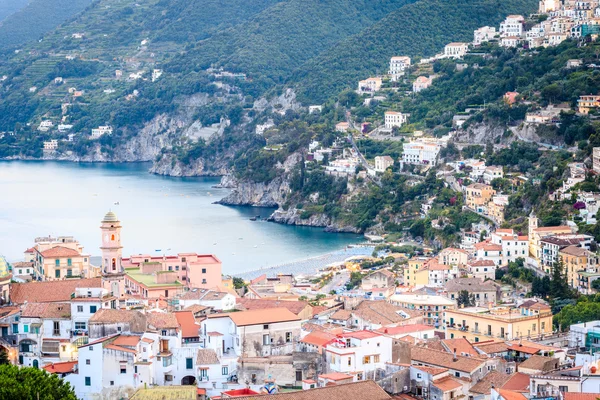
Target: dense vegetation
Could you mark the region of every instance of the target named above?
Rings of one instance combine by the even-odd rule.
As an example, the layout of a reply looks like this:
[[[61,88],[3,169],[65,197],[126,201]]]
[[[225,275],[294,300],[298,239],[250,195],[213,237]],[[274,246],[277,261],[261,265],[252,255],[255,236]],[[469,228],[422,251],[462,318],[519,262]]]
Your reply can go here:
[[[5,399],[28,399],[51,400],[61,399],[62,400],[77,400],[74,391],[69,384],[65,382],[55,374],[49,374],[45,371],[37,368],[29,367],[25,367],[21,368],[14,365],[0,365],[0,398]]]
[[[30,41],[40,39],[44,34],[85,9],[93,0],[32,0],[28,5],[17,12],[8,16],[5,20],[0,23],[0,49],[4,49],[19,46]]]
[[[0,3],[0,22],[10,15],[16,12],[26,6],[29,0],[5,0]]]
[[[509,14],[529,13],[535,10],[537,2],[530,0],[509,0],[505,1],[491,0],[454,0],[450,1],[436,0],[423,0],[407,5],[393,12],[371,27],[354,36],[342,41],[329,51],[309,61],[297,69],[289,82],[297,83],[302,99],[314,102],[320,102],[348,86],[355,87],[358,81],[376,73],[386,73],[390,57],[395,55],[422,56],[431,56],[443,50],[444,45],[453,41],[472,41],[473,30],[486,25],[495,26]]]

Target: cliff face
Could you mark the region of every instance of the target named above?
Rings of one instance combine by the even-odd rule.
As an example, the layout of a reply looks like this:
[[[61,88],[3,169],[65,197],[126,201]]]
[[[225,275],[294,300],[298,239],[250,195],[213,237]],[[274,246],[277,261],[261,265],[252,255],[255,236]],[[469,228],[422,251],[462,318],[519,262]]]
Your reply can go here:
[[[291,191],[289,187],[289,182],[283,177],[278,177],[268,183],[260,183],[245,181],[236,181],[234,190],[227,196],[218,202],[219,204],[230,205],[246,205],[262,207],[278,207],[285,202],[285,198]],[[228,176],[226,183],[230,188],[234,184]]]
[[[324,214],[315,214],[306,219],[301,218],[301,210],[293,208],[286,210],[279,208],[272,213],[268,220],[274,222],[291,225],[318,227],[324,227],[326,232],[342,232],[359,233],[359,231],[356,227],[352,226],[343,225]]]

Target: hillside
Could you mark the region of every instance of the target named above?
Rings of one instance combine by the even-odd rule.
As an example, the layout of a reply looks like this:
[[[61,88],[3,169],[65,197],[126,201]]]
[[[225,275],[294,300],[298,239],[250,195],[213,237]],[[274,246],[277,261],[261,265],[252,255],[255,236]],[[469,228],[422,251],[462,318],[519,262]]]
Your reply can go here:
[[[0,23],[0,50],[13,47],[19,46],[27,42],[40,39],[44,34],[85,9],[93,0],[32,0],[29,4],[15,13],[9,16]]]
[[[325,2],[317,0],[287,0],[267,9],[250,19],[246,23],[225,31],[197,44],[194,49],[180,59],[173,60],[170,67],[175,69],[182,64],[199,69],[204,69],[215,63],[227,70],[247,73],[255,80],[261,81],[253,86],[265,88],[278,83],[283,83],[290,72],[303,63],[318,54],[325,53],[339,41],[368,27],[391,12],[415,0],[333,0]]]
[[[537,4],[536,0],[479,0],[475,1],[467,0],[422,0],[393,12],[370,28],[339,43],[332,49],[298,67],[287,84],[297,85],[300,99],[311,102],[321,102],[346,87],[355,87],[358,81],[376,73],[386,73],[390,57],[397,55],[407,55],[413,57],[428,57],[440,52],[445,44],[454,41],[473,41],[473,30],[486,25],[497,26],[508,14],[528,14],[535,11]]]
[[[28,0],[5,0],[0,3],[0,21],[4,20],[8,16],[18,11],[27,5]]]

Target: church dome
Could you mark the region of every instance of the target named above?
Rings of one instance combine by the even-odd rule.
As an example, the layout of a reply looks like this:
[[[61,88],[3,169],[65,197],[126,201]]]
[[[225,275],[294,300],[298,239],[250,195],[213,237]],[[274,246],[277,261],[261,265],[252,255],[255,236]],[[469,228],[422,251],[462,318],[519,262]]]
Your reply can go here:
[[[103,222],[117,222],[119,221],[118,218],[114,212],[110,211],[104,216],[102,223]]]

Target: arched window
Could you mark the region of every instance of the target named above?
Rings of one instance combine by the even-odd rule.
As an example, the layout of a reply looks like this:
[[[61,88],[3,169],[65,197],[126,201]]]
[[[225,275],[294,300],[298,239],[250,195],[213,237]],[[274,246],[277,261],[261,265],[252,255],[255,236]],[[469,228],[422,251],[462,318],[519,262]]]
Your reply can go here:
[[[115,271],[116,269],[116,260],[114,257],[112,260],[112,270]]]
[[[38,368],[39,366],[38,360],[36,359],[34,359],[33,362],[33,366],[34,368]]]
[[[111,241],[114,241],[115,240],[115,236],[113,233],[111,236]]]

